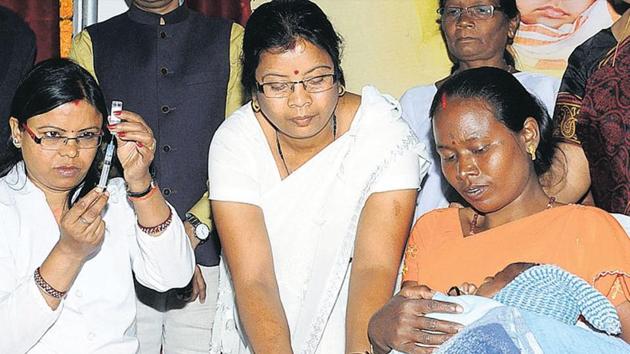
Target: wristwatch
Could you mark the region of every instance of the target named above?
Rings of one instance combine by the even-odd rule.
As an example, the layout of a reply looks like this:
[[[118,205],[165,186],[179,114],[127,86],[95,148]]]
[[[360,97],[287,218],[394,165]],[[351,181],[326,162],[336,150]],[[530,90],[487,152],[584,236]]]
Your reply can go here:
[[[190,213],[186,213],[186,219],[193,227],[195,233],[195,237],[200,241],[199,245],[205,243],[208,239],[210,235],[210,229],[207,225],[203,223],[194,215]]]

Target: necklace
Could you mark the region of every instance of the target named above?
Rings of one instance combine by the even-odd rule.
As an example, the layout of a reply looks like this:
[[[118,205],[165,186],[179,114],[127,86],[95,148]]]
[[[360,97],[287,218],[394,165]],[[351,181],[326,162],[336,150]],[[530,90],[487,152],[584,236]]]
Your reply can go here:
[[[474,235],[477,227],[479,215],[478,213],[474,213],[473,217],[470,223],[470,230],[468,236]],[[556,198],[552,195],[549,199],[545,209],[549,209],[553,207],[553,205],[555,202]]]
[[[276,142],[278,153],[288,176],[289,175],[293,172],[289,170],[289,169],[286,162],[281,146],[279,139],[278,132],[277,128],[275,131]],[[336,119],[336,115],[333,115],[332,120],[333,140],[332,139],[333,143],[336,139],[337,125]]]

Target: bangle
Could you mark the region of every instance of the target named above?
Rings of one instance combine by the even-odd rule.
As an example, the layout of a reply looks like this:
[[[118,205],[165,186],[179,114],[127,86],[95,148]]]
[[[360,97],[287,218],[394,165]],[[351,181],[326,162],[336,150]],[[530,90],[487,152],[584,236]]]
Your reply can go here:
[[[127,196],[129,200],[134,201],[138,201],[145,200],[151,197],[157,190],[157,184],[152,180],[150,184],[148,189],[142,192],[136,193],[131,192],[127,190]]]
[[[145,233],[151,235],[156,235],[162,232],[163,231],[171,224],[173,215],[171,208],[169,206],[169,214],[165,221],[155,226],[149,227],[148,227],[141,225],[138,221],[138,225],[141,230]]]
[[[57,299],[61,299],[65,296],[67,292],[57,290],[44,280],[40,272],[40,266],[34,271],[34,279],[37,286],[47,294],[52,297]]]
[[[131,192],[127,185],[127,196],[130,198],[141,198],[147,196],[156,186],[153,180],[154,179],[152,179],[149,185],[144,191],[138,192]]]

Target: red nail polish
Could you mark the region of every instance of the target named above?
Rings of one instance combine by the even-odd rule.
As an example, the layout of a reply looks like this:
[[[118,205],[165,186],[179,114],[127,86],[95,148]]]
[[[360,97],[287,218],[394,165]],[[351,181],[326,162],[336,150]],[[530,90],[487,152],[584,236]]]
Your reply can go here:
[[[140,148],[144,147],[143,143],[139,142],[137,142],[136,145]]]
[[[119,115],[123,112],[121,111],[114,111],[113,114],[118,116]]]
[[[120,137],[125,137],[126,133],[124,132],[119,132],[116,134]]]
[[[114,124],[108,124],[107,127],[110,131],[111,130],[115,128],[117,126]]]

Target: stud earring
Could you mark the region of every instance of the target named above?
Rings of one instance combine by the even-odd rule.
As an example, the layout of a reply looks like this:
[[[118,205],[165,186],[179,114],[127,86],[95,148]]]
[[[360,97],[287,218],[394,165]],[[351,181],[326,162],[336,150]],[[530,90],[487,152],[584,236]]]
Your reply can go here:
[[[532,161],[536,160],[536,147],[533,145],[528,145],[527,147],[527,151],[531,156]]]
[[[346,93],[346,89],[344,85],[339,85],[338,92],[338,96],[342,96]]]
[[[259,113],[261,109],[257,101],[252,99],[251,106],[254,112]]]
[[[13,145],[18,149],[22,148],[21,147],[21,144],[19,140],[18,139],[14,137],[12,140]]]

